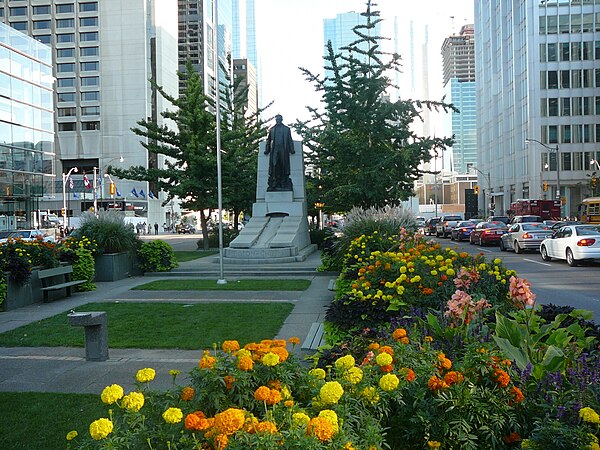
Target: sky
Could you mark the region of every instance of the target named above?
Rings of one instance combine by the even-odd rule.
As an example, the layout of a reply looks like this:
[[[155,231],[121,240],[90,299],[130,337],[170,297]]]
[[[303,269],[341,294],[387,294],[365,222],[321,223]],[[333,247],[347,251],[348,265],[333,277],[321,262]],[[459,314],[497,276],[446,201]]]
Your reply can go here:
[[[262,105],[274,100],[274,104],[267,112],[268,117],[281,113],[285,124],[291,125],[297,119],[305,119],[309,117],[306,106],[319,107],[319,96],[313,85],[306,80],[298,67],[303,67],[314,73],[322,73],[324,45],[323,39],[323,18],[334,18],[336,14],[354,11],[363,13],[366,9],[366,0],[256,0],[257,43],[259,59],[259,74]],[[392,38],[394,16],[399,16],[399,52],[403,59],[402,97],[423,99],[422,70],[420,56],[415,60],[414,67],[417,81],[414,92],[410,87],[408,43],[409,39],[409,20],[413,21],[414,38],[417,46],[425,40],[425,25],[427,25],[429,46],[429,99],[440,100],[443,94],[440,51],[444,38],[459,31],[463,24],[473,22],[473,0],[374,0],[377,5],[374,9],[381,11],[383,36]]]

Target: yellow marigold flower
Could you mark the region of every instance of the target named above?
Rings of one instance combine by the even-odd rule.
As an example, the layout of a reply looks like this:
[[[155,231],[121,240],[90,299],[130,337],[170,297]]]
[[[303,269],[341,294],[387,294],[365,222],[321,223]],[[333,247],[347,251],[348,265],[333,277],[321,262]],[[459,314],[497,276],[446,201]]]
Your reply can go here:
[[[89,427],[89,431],[91,436],[94,440],[100,440],[106,438],[113,430],[113,425],[112,421],[106,418],[101,418],[91,423]]]
[[[230,408],[215,415],[214,420],[214,426],[219,433],[226,435],[231,435],[243,427],[245,420],[244,411],[240,409],[234,408]]]
[[[321,380],[325,379],[326,375],[326,373],[324,369],[320,368],[317,368],[309,370],[308,374],[313,377],[319,380]]]
[[[284,402],[284,406],[287,408],[292,408],[294,405],[294,401],[292,400],[287,400]]]
[[[238,351],[240,348],[239,342],[236,340],[225,340],[222,344],[222,350],[227,353],[232,353]]]
[[[136,378],[138,382],[148,382],[152,381],[155,377],[156,373],[154,369],[150,368],[146,368],[139,370],[136,375]]]
[[[385,391],[392,391],[396,389],[398,387],[399,383],[399,379],[395,374],[391,374],[389,373],[382,376],[379,381],[379,386]]]
[[[326,404],[336,404],[340,399],[344,393],[344,391],[340,383],[336,381],[331,381],[326,383],[322,386],[320,390],[319,397],[320,401]]]
[[[579,417],[585,422],[592,423],[596,423],[596,424],[600,423],[600,417],[596,411],[589,407],[585,407],[580,409],[579,413]]]
[[[307,414],[300,412],[292,414],[292,424],[295,426],[301,427],[305,426],[310,422],[310,418]]]
[[[321,442],[325,442],[331,440],[334,435],[333,427],[329,420],[325,418],[321,417],[316,417],[311,419],[307,426],[307,434],[312,435],[318,438]]]
[[[170,407],[164,412],[163,412],[162,416],[166,423],[173,424],[181,422],[183,418],[183,413],[181,409],[179,408]]]
[[[521,446],[520,448],[526,449],[530,449],[534,448],[534,447],[529,439],[523,439],[521,442]]]
[[[124,396],[121,403],[122,407],[135,412],[139,411],[143,407],[145,400],[145,398],[143,394],[139,392],[130,392],[128,395]]]
[[[101,399],[103,403],[108,404],[112,404],[123,397],[124,393],[123,389],[120,385],[114,384],[113,385],[105,387],[101,395]]]
[[[346,371],[342,376],[342,378],[350,383],[355,385],[359,383],[363,378],[363,370],[358,367],[352,367]]]
[[[238,350],[236,353],[237,358],[240,359],[244,357],[247,357],[252,358],[252,354],[251,351],[250,351],[245,348]]]
[[[335,362],[335,366],[338,371],[344,371],[349,369],[355,365],[355,358],[351,355],[347,355],[337,359]]]
[[[74,438],[78,436],[78,432],[75,430],[71,430],[73,431],[68,432],[66,436],[66,440],[70,441],[74,439]]]
[[[428,441],[427,446],[432,449],[436,449],[440,448],[441,444],[440,442],[436,441]]]
[[[254,366],[254,362],[251,357],[245,356],[241,358],[238,361],[237,367],[241,370],[245,371],[249,371],[252,370]]]
[[[376,363],[380,366],[386,366],[391,364],[393,360],[392,356],[387,353],[381,353],[377,355],[376,359]]]
[[[361,392],[360,390],[360,396],[366,400],[366,401],[372,405],[373,405],[379,402],[380,398],[376,388],[372,386],[367,386],[369,387],[365,387]]]
[[[428,343],[433,341],[433,337],[431,336],[425,336],[424,341]]]
[[[180,374],[180,371],[178,370],[169,370],[169,375],[175,377]]]
[[[271,367],[277,365],[280,361],[280,357],[276,354],[272,352],[269,352],[262,357],[261,361],[263,365]]]
[[[184,401],[191,401],[193,398],[195,394],[194,388],[189,386],[185,386],[182,390],[180,394],[180,398]]]
[[[268,433],[273,434],[277,433],[277,427],[275,423],[268,421],[262,421],[264,422],[260,422],[255,425],[256,432],[261,433]]]
[[[334,433],[336,435],[339,431],[339,426],[338,417],[335,411],[327,409],[320,411],[318,417],[322,417],[328,420],[329,420],[332,425]]]
[[[456,273],[454,269],[452,268],[448,268],[446,271],[446,275],[450,277],[452,277],[456,275]]]

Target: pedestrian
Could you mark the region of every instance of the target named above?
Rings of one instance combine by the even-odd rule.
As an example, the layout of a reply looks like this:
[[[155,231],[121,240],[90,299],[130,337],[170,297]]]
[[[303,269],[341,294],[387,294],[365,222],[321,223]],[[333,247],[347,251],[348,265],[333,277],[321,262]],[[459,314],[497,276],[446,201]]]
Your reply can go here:
[[[154,225],[155,235],[158,235],[159,233],[159,226],[157,222],[156,221]]]

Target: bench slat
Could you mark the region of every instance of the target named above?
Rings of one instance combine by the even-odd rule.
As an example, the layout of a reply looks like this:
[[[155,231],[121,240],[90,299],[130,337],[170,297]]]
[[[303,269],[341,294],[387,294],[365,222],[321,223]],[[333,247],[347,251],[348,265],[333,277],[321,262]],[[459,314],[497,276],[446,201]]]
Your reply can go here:
[[[311,327],[307,336],[301,347],[303,349],[311,350],[315,350],[323,344],[324,334],[324,327],[323,323],[314,322]]]
[[[43,279],[55,276],[61,275],[68,274],[73,272],[73,269],[71,265],[49,269],[41,270],[38,271],[38,278]]]
[[[74,280],[72,281],[63,283],[46,287],[41,288],[42,291],[47,290],[56,290],[61,289],[65,287],[73,286],[85,283],[85,280]]]

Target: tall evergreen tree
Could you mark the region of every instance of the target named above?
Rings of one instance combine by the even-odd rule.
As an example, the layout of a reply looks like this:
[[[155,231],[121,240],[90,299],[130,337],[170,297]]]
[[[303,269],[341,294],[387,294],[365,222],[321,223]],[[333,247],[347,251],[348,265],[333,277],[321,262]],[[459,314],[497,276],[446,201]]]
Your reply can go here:
[[[166,93],[162,87],[152,82],[152,87],[175,108],[159,112],[163,118],[176,124],[177,129],[144,119],[137,122],[139,127],[131,128],[134,133],[144,138],[140,143],[149,153],[165,155],[164,167],[155,167],[133,166],[128,169],[109,168],[109,172],[121,178],[152,182],[156,182],[159,188],[168,193],[164,205],[175,197],[180,201],[182,208],[200,212],[204,248],[208,248],[208,222],[210,211],[217,206],[216,135],[216,124],[214,112],[214,101],[203,93],[201,76],[194,70],[192,64],[188,63],[185,72],[178,72],[178,77],[187,87],[177,98]]]
[[[423,172],[418,165],[430,160],[432,151],[436,153],[452,144],[452,139],[418,136],[411,128],[415,120],[422,120],[421,114],[422,108],[449,110],[452,106],[443,102],[404,100],[390,101],[386,91],[393,86],[388,75],[400,70],[400,55],[381,51],[380,42],[385,38],[373,35],[376,26],[381,20],[371,0],[366,2],[365,23],[352,29],[358,38],[335,54],[331,42],[327,44],[326,68],[332,75],[323,77],[301,68],[307,80],[315,85],[317,92],[321,92],[324,109],[308,107],[312,118],[306,122],[296,122],[295,129],[302,137],[307,149],[307,162],[313,166],[320,177],[319,184],[326,210],[332,212],[346,212],[356,205],[364,208],[398,204],[412,195],[414,182]]]

